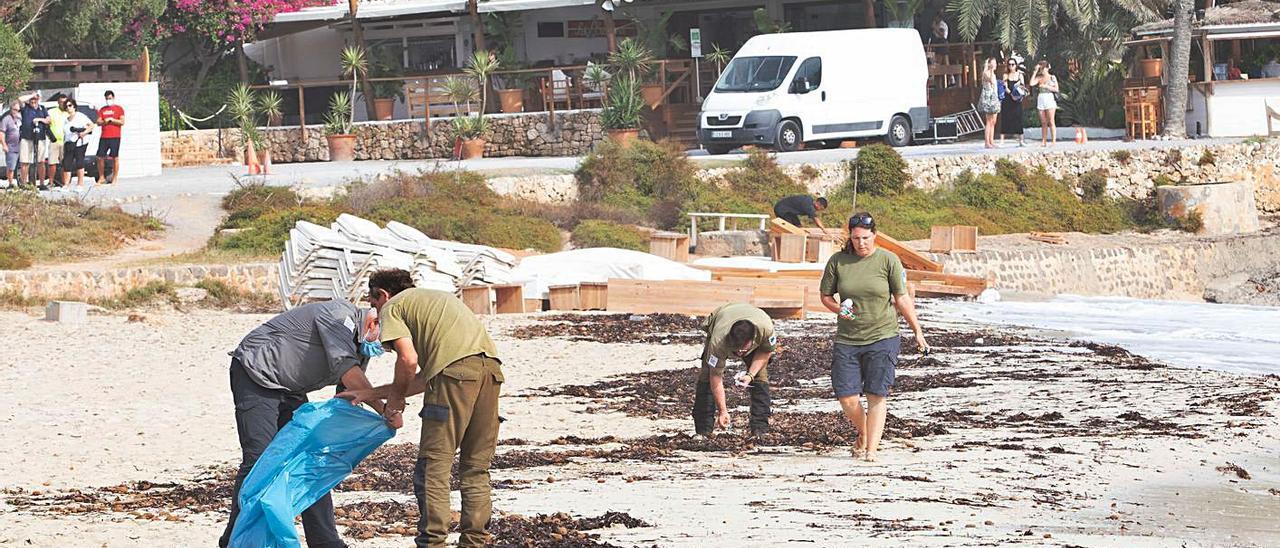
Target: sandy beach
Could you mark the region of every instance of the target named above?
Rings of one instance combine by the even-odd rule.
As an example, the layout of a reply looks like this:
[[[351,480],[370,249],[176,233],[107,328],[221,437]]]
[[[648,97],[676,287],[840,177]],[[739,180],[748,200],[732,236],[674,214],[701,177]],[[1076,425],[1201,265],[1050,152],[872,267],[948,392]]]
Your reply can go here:
[[[493,473],[495,507],[502,515],[596,517],[618,511],[645,523],[546,534],[535,528],[497,537],[544,545],[776,546],[781,544],[978,545],[1274,546],[1280,543],[1280,419],[1280,378],[1168,367],[1113,347],[1055,340],[1041,334],[934,318],[925,303],[923,317],[935,354],[922,358],[905,344],[881,463],[854,462],[825,374],[833,318],[778,323],[784,350],[770,370],[774,381],[774,432],[756,440],[745,439],[745,397],[733,390],[735,433],[695,441],[687,410],[700,346],[687,318],[534,315],[485,319],[504,359],[503,430]],[[82,326],[43,322],[34,312],[0,312],[13,342],[0,356],[0,377],[8,391],[0,425],[10,441],[0,447],[6,475],[0,482],[0,546],[211,546],[223,527],[227,470],[239,460],[227,374],[227,351],[267,316],[169,308],[126,313],[93,315]],[[351,546],[408,546],[413,508],[408,466],[421,423],[412,412],[398,436],[369,458],[334,495]],[[384,356],[369,366],[376,383],[390,380],[392,360]]]

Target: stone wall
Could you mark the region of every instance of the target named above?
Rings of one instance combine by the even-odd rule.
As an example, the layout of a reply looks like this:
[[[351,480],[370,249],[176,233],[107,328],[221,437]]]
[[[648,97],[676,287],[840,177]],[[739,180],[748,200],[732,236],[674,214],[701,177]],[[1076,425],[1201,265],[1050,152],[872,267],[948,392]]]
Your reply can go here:
[[[278,265],[272,263],[255,264],[159,267],[139,267],[107,270],[37,271],[0,271],[0,293],[9,293],[25,298],[42,298],[76,300],[111,298],[153,282],[167,282],[181,286],[190,286],[204,279],[217,280],[242,291],[254,293],[278,293]]]
[[[1213,281],[1244,273],[1274,272],[1280,269],[1280,228],[1254,234],[1212,238],[1189,238],[1181,241],[1134,245],[1056,247],[1048,246],[1041,249],[985,250],[977,253],[935,256],[944,266],[946,272],[987,278],[998,289],[1033,293],[1123,296],[1135,298],[1197,300],[1202,299],[1206,288]]]
[[[556,113],[553,118],[547,113],[501,114],[488,115],[489,129],[484,155],[488,157],[515,156],[575,156],[584,154],[605,138],[599,110],[576,110]],[[358,160],[381,159],[387,160],[449,158],[453,150],[449,119],[432,119],[429,141],[424,120],[411,120],[357,123],[353,129],[357,137],[356,156]],[[308,125],[306,139],[302,139],[298,126],[261,128],[270,144],[273,163],[328,161],[328,149],[322,125]],[[239,149],[239,130],[234,129],[165,132],[161,142],[174,141],[180,138],[190,138],[203,147],[232,157],[238,162],[243,161],[243,151]]]

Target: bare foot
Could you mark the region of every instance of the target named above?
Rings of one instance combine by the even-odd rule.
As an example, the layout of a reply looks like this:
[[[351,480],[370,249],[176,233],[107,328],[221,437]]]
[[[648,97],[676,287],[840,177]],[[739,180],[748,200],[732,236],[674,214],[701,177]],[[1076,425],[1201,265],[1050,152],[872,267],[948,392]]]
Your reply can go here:
[[[878,462],[878,456],[875,452],[865,453],[864,461],[868,462]]]

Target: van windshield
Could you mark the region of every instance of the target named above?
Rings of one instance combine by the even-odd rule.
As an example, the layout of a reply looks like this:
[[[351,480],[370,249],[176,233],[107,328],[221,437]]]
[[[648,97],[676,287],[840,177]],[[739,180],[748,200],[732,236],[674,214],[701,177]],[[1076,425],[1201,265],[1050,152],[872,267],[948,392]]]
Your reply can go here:
[[[715,88],[715,92],[746,92],[769,91],[776,89],[782,84],[797,58],[793,56],[762,56],[760,57],[736,57],[730,62]]]

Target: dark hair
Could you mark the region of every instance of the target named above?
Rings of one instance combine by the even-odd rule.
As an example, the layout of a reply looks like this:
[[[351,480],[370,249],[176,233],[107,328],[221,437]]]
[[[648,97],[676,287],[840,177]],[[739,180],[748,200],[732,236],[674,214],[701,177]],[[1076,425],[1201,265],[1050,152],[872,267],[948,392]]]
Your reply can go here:
[[[851,216],[847,224],[848,231],[852,231],[855,228],[865,228],[869,230],[873,233],[877,232],[875,219],[868,212],[860,212]],[[853,253],[852,240],[850,237],[843,247],[842,251],[848,253]]]
[[[727,342],[735,352],[749,341],[754,339],[756,335],[756,328],[754,324],[747,320],[738,320],[730,328],[727,338]]]
[[[104,92],[104,98],[114,98],[115,94],[112,90],[108,90]]]
[[[57,101],[61,99],[65,99],[69,98],[67,95],[61,92],[55,92],[50,98],[50,100]]]
[[[369,292],[371,296],[375,291],[380,289],[386,291],[389,296],[394,296],[407,289],[415,287],[411,274],[407,271],[402,269],[387,269],[374,272],[369,279]]]
[[[66,102],[65,104],[74,108],[78,107],[78,102],[73,98],[68,97]]]
[[[815,204],[824,208],[828,207],[829,201],[824,197],[819,197],[815,199]]]

